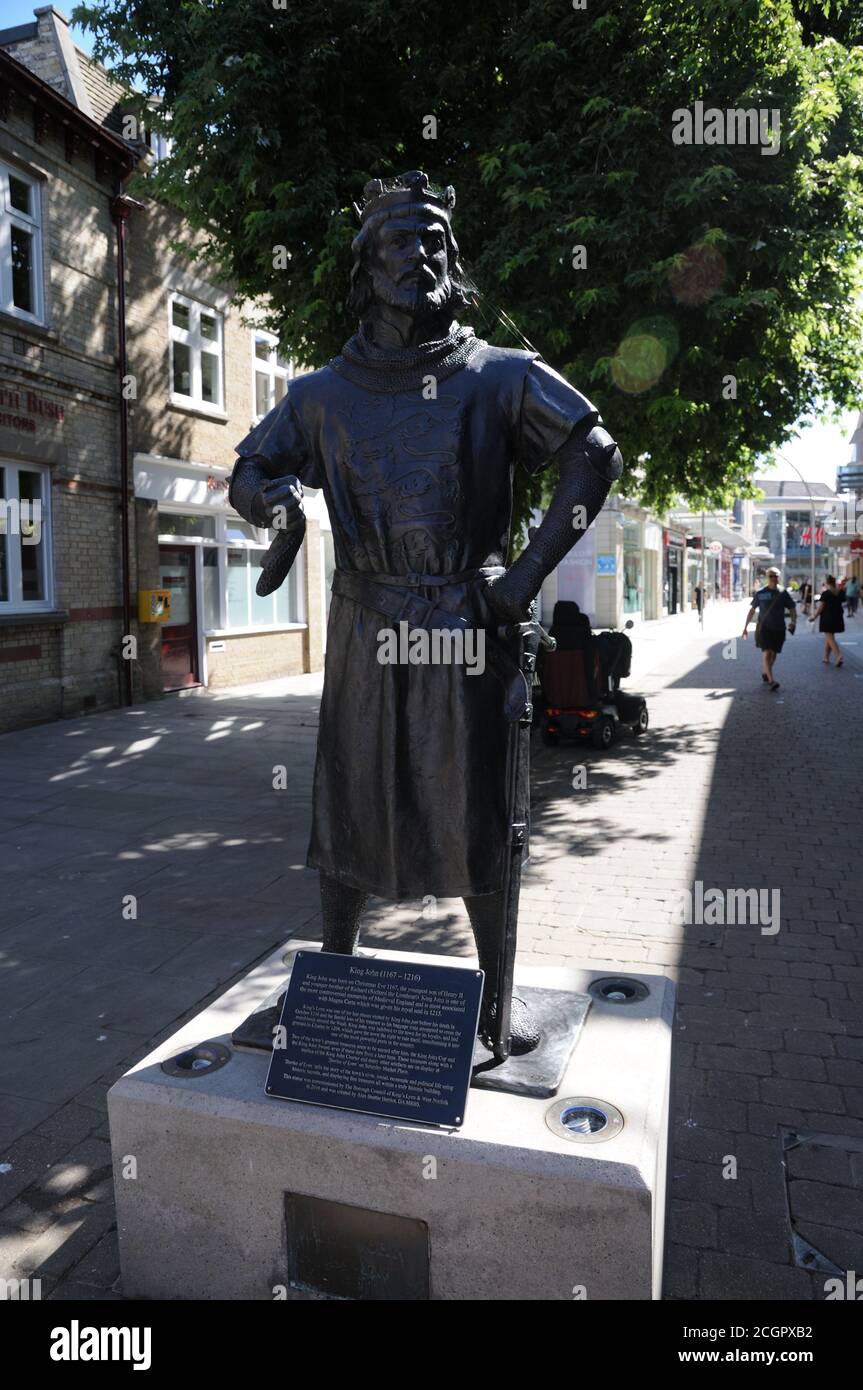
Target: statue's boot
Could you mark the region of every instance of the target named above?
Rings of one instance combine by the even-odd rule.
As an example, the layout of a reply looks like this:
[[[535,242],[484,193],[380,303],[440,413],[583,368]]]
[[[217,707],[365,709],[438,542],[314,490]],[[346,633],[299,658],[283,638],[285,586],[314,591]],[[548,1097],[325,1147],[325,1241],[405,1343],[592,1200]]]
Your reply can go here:
[[[478,1033],[490,1048],[496,1014],[496,986],[499,957],[503,939],[505,915],[504,894],[498,893],[464,899],[474,933],[481,969],[486,973]],[[320,883],[323,923],[323,951],[354,955],[358,942],[361,917],[370,895],[321,872]],[[522,999],[514,994],[511,1007],[510,1050],[514,1055],[521,1055],[534,1049],[540,1041],[540,1031],[530,1011]]]
[[[321,872],[319,876],[323,922],[323,940],[322,947],[324,951],[351,955],[355,953],[359,935],[360,919],[368,901],[368,894]]]
[[[486,973],[478,1032],[481,1039],[490,1049],[497,1009],[496,990],[497,975],[505,928],[505,894],[501,892],[464,899],[476,943],[480,967]],[[524,1000],[514,994],[511,1003],[510,1034],[510,1052],[514,1055],[522,1055],[533,1050],[542,1039],[538,1024]]]
[[[514,994],[511,1001],[509,1054],[516,1056],[523,1055],[535,1049],[541,1040],[541,1033],[536,1020],[526,1003]],[[496,1015],[496,1001],[492,991],[491,998],[486,989],[480,1014],[478,1033],[485,1046],[492,1050],[492,1040]]]

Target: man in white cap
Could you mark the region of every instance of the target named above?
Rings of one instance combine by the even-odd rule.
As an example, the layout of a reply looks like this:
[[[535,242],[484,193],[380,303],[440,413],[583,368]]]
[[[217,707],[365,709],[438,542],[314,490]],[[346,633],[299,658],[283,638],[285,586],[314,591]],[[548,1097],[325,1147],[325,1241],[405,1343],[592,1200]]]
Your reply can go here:
[[[756,629],[756,644],[762,652],[762,681],[774,692],[779,689],[779,682],[774,679],[774,663],[784,644],[786,632],[785,613],[788,609],[792,614],[787,630],[793,635],[796,624],[796,606],[786,589],[779,587],[780,571],[772,566],[766,573],[766,585],[753,595],[752,604],[745,621],[742,636],[745,641],[748,635],[747,629],[753,618],[757,618]]]

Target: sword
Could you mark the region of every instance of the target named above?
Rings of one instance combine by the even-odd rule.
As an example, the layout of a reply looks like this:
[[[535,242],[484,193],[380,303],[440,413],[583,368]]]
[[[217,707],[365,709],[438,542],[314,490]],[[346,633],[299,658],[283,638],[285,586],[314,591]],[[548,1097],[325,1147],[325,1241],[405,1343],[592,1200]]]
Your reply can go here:
[[[528,621],[498,628],[498,638],[508,646],[524,677],[526,697],[522,716],[509,724],[507,759],[507,841],[505,853],[505,908],[503,941],[499,956],[495,998],[496,1004],[495,1022],[491,1040],[493,1054],[500,1063],[509,1057],[512,997],[523,851],[528,840],[530,787],[529,782],[530,736],[532,717],[532,683],[539,646],[553,651],[556,643],[534,616]]]

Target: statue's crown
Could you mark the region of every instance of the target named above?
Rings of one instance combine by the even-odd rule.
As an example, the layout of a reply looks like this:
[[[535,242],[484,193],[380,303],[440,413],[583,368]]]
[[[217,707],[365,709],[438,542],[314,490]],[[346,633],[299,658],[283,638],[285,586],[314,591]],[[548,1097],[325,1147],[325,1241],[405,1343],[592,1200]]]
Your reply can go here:
[[[364,187],[362,208],[354,205],[363,225],[371,216],[383,211],[393,213],[402,209],[406,211],[422,207],[435,211],[449,221],[455,204],[455,189],[449,184],[442,190],[437,190],[430,185],[427,175],[423,171],[412,170],[388,180],[372,179]]]

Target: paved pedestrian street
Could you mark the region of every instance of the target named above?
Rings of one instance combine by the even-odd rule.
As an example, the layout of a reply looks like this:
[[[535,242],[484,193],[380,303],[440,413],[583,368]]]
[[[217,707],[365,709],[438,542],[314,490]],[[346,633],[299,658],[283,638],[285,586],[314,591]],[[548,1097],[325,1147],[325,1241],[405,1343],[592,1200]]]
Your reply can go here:
[[[710,605],[702,632],[693,613],[634,631],[635,665],[628,687],[647,696],[652,726],[640,740],[627,733],[605,755],[581,744],[534,751],[532,856],[521,903],[520,951],[523,962],[669,973],[679,986],[674,1061],[674,1117],[665,1293],[671,1299],[824,1299],[828,1265],[863,1272],[863,957],[860,711],[863,692],[863,619],[850,623],[843,670],[821,665],[821,642],[801,624],[778,661],[779,692],[764,687],[754,643],[738,641],[745,605]],[[6,792],[0,811],[0,1276],[41,1278],[43,1298],[120,1297],[105,1095],[113,1080],[289,935],[320,938],[317,876],[305,867],[320,678],[308,676],[214,695],[195,692],[140,707],[35,727],[0,738],[0,774]],[[471,937],[460,902],[372,904],[363,941],[382,947],[470,953]],[[758,921],[728,922],[730,890],[757,890]],[[696,920],[682,922],[687,892]]]

